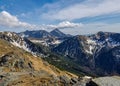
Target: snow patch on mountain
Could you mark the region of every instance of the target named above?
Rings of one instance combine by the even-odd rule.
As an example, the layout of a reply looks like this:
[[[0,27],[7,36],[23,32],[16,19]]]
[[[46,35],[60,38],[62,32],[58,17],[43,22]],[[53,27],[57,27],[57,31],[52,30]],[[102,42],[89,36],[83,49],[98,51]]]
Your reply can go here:
[[[45,46],[49,46],[49,44],[45,41],[47,40],[40,40],[32,39],[31,42],[35,43],[39,43]]]
[[[112,48],[117,47],[115,46],[120,46],[120,42],[118,42],[109,37],[110,38],[106,38],[104,41],[100,41],[96,40],[97,44],[101,46],[106,46],[106,45]]]
[[[9,32],[6,34],[11,37],[13,35]]]
[[[20,39],[19,42],[18,42],[14,40],[12,40],[14,41],[10,43],[13,44],[13,45],[23,49],[29,52],[33,52],[28,48],[27,49],[27,44],[23,39],[23,37],[21,41]]]
[[[53,44],[60,44],[62,42],[60,40],[56,40],[51,43]]]
[[[21,37],[16,34],[17,33],[11,32],[1,32],[0,34],[0,38],[1,38],[9,42],[13,45],[17,47],[21,48],[33,54],[34,56],[35,54],[35,52],[31,52],[33,51],[28,47],[30,45],[25,41],[24,37]]]
[[[39,43],[43,45],[44,46],[48,46],[49,47],[51,45],[57,45],[61,43],[63,41],[58,39],[50,40],[49,38],[45,38],[43,39],[33,39],[29,40],[32,41],[34,43]]]
[[[94,50],[96,45],[96,41],[89,39],[87,39],[88,49],[85,49],[86,53],[88,53],[92,55],[93,54],[93,50]]]
[[[87,43],[90,44],[95,44],[97,43],[93,40],[89,39],[87,39]]]

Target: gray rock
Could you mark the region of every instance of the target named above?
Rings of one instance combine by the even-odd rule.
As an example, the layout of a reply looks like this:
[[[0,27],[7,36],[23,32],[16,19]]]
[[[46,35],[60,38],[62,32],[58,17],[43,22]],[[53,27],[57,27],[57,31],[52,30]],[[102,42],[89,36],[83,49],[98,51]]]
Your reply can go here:
[[[102,77],[94,79],[92,80],[100,86],[120,86],[120,77],[116,76],[112,76],[114,77]]]

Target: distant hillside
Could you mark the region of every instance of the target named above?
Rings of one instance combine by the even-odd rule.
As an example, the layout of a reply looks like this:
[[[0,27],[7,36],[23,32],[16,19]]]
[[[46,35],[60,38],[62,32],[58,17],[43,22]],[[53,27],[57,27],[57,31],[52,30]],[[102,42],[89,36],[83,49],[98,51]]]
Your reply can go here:
[[[17,33],[21,36],[34,38],[40,38],[51,37],[52,35],[48,32],[44,30],[40,30],[30,31],[27,30],[27,31],[19,33]]]
[[[65,40],[72,36],[73,35],[65,34],[59,30],[57,29],[55,29],[50,32],[48,32],[44,30],[36,30],[30,31],[26,30],[28,31],[18,33],[19,36],[28,38],[30,40],[35,43],[37,43],[41,44],[45,46],[55,46],[59,44]]]

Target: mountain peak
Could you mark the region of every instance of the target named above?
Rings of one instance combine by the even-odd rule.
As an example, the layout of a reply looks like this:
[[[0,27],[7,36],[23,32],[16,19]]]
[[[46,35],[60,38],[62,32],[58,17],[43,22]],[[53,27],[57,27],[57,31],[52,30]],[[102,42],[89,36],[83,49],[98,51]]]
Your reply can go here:
[[[56,28],[49,33],[57,32],[55,33],[60,33],[65,34],[59,30],[60,29]]]
[[[60,31],[61,32],[58,28],[56,28],[52,31]]]
[[[60,38],[67,37],[67,35],[62,32],[58,29],[57,28],[53,30],[50,32],[53,36]]]

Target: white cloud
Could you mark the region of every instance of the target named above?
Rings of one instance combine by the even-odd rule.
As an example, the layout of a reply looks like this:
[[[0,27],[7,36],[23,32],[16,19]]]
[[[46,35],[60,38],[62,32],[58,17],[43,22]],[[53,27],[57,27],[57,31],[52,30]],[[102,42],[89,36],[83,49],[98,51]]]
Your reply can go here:
[[[48,13],[46,13],[42,14],[42,15],[41,17],[54,20],[54,19],[59,20],[71,20],[83,18],[88,17],[93,17],[103,15],[115,13],[120,13],[120,0],[113,0],[115,1],[111,0],[103,0],[96,2],[96,0],[87,0],[86,2],[82,3],[74,4],[71,6],[66,7],[57,11],[53,11],[53,9],[48,11]]]
[[[21,30],[25,29],[38,30],[38,29],[45,30],[49,30],[47,31],[52,30],[56,28],[60,29],[71,28],[77,28],[83,26],[83,24],[79,23],[74,23],[67,21],[60,22],[60,23],[56,25],[51,25],[53,24],[49,25],[44,25],[46,24],[42,25],[35,25],[24,22],[21,22],[17,17],[12,15],[9,13],[5,11],[1,11],[3,12],[0,12],[0,26],[3,27],[8,27],[8,29],[13,28],[21,28]]]
[[[52,29],[59,28],[57,29],[69,28],[73,28],[80,27],[84,24],[78,23],[73,23],[68,21],[60,22],[59,24],[55,25],[35,25],[24,22],[21,22],[17,17],[12,15],[9,13],[5,11],[2,11],[0,14],[0,26],[3,26],[11,28],[27,28],[32,30],[33,29],[44,29],[49,30],[47,29]]]
[[[78,28],[83,26],[83,24],[81,23],[73,23],[68,21],[64,21],[62,22],[58,23],[60,24],[54,25],[45,25],[46,28],[49,28],[53,29],[58,28],[59,29],[72,28]]]
[[[31,24],[25,22],[21,22],[16,16],[14,16],[7,12],[6,11],[2,11],[1,13],[0,11],[0,26],[2,26],[12,28],[35,28],[36,26],[35,25],[31,25]]]

